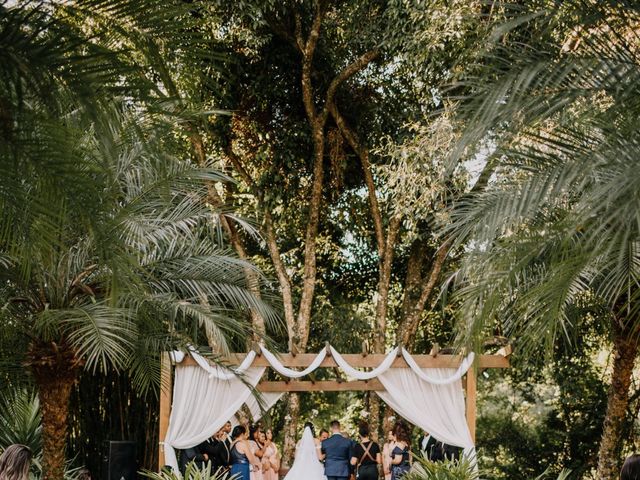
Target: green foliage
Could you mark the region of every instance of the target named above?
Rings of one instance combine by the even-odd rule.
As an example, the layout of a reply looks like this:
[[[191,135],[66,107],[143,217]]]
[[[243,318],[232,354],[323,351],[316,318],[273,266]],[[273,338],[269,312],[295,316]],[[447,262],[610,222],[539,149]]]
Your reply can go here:
[[[602,437],[602,428],[607,402],[606,365],[602,364],[601,355],[606,352],[606,337],[598,327],[600,322],[596,319],[583,323],[579,342],[571,349],[560,343],[550,359],[540,347],[535,357],[512,356],[510,369],[501,373],[488,371],[488,378],[480,377],[478,412],[478,429],[479,461],[485,475],[490,479],[531,478],[547,470],[552,475],[565,469],[571,471],[571,478],[590,478],[597,460],[598,443],[593,440]],[[633,434],[628,434],[629,441]]]
[[[200,468],[196,464],[195,462],[190,462],[186,467],[184,477],[178,473],[165,469],[159,472],[151,471],[147,470],[140,472],[143,477],[153,480],[224,480],[229,477],[228,473],[212,473],[210,470],[210,465]]]
[[[472,461],[467,459],[453,460],[448,460],[437,462],[433,462],[422,456],[413,456],[414,462],[410,472],[403,477],[409,480],[479,480],[479,474]]]
[[[544,342],[550,349],[561,336],[570,340],[576,325],[569,312],[591,291],[612,313],[629,319],[628,328],[634,330],[638,269],[636,243],[638,238],[636,184],[638,177],[631,174],[639,157],[636,125],[640,71],[636,47],[626,36],[637,20],[637,12],[628,12],[621,4],[610,9],[576,4],[573,12],[584,20],[579,47],[571,48],[549,41],[548,48],[509,50],[505,58],[519,54],[519,61],[510,66],[501,65],[497,81],[484,84],[464,109],[473,119],[463,138],[463,146],[475,146],[490,135],[497,149],[489,161],[495,162],[498,180],[488,189],[459,203],[451,228],[460,242],[474,242],[458,276],[465,339],[472,340],[484,335],[483,328],[498,317],[505,333],[532,340],[522,342],[522,347]],[[553,30],[568,42],[573,31],[559,30],[557,12],[553,8],[540,21],[543,30]],[[618,33],[616,39],[603,31],[609,27]],[[624,83],[617,78],[619,68],[625,71]],[[496,56],[509,47],[499,47]]]
[[[42,439],[41,434],[42,430],[40,408],[40,404],[36,393],[26,388],[7,388],[0,397],[0,450],[4,450],[8,446],[16,443],[28,446],[36,458],[39,458],[42,452]]]

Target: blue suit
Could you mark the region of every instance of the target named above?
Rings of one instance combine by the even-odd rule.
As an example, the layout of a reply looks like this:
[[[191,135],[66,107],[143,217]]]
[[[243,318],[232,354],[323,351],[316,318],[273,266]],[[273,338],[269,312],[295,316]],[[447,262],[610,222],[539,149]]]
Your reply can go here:
[[[344,438],[340,433],[335,433],[321,443],[321,452],[325,455],[325,473],[327,480],[340,479],[344,479],[350,477],[350,461],[352,456],[353,444],[351,440]]]

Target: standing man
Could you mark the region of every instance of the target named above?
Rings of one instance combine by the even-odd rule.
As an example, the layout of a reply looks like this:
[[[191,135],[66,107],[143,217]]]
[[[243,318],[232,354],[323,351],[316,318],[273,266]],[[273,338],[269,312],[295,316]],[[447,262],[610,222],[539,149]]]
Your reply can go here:
[[[342,435],[339,421],[333,420],[331,423],[331,436],[321,443],[321,453],[324,459],[325,474],[328,480],[347,480],[351,474],[350,465],[350,461],[352,456],[353,442]]]
[[[426,458],[431,461],[441,461],[444,457],[443,452],[442,443],[440,442],[428,432],[423,430],[423,435],[419,438],[418,443],[419,451],[421,451]]]

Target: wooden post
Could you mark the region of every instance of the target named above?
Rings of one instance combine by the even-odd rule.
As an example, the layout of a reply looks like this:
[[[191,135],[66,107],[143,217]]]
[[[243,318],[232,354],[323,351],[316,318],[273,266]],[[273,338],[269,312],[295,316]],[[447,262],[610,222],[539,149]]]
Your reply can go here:
[[[466,417],[471,437],[475,445],[476,435],[476,410],[477,394],[476,396],[477,387],[476,374],[472,366],[467,372],[466,377]]]
[[[172,397],[172,366],[168,352],[163,352],[161,359],[161,389],[159,403],[160,401],[159,422],[159,438],[158,461],[158,472],[165,465],[164,450],[164,442],[168,429],[171,409]]]

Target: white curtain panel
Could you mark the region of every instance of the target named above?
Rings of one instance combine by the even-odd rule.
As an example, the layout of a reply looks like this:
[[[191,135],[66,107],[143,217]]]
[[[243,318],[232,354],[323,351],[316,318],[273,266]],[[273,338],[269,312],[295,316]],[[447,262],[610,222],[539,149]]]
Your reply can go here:
[[[262,413],[268,411],[281,399],[285,392],[276,393],[278,392],[266,392],[261,394],[263,411],[260,408],[259,402],[253,393],[245,403],[251,413],[253,421],[256,422],[262,418]],[[232,428],[241,423],[237,413],[229,421],[232,423]]]
[[[429,383],[424,381],[409,368],[392,368],[378,377],[386,390],[376,392],[392,409],[411,423],[427,431],[439,440],[447,444],[464,448],[467,454],[473,453],[474,445],[466,422],[465,411],[465,403],[461,380],[443,385]],[[429,368],[429,376],[438,379],[447,379],[456,374],[456,369],[445,369]]]
[[[264,373],[265,367],[256,367],[248,368],[242,378],[221,379],[214,376],[210,376],[210,372],[199,366],[183,366],[176,368],[173,396],[173,401],[168,431],[164,440],[165,464],[170,466],[178,473],[178,465],[175,449],[183,449],[195,446],[207,439],[222,427],[227,420],[231,419],[239,409],[252,395],[252,390],[248,385],[255,387]]]
[[[281,398],[284,394],[284,392],[265,392],[260,395],[262,406],[262,410],[260,407],[260,403],[253,393],[246,402],[247,407],[251,413],[253,421],[256,422],[262,417],[263,412],[269,411]]]

